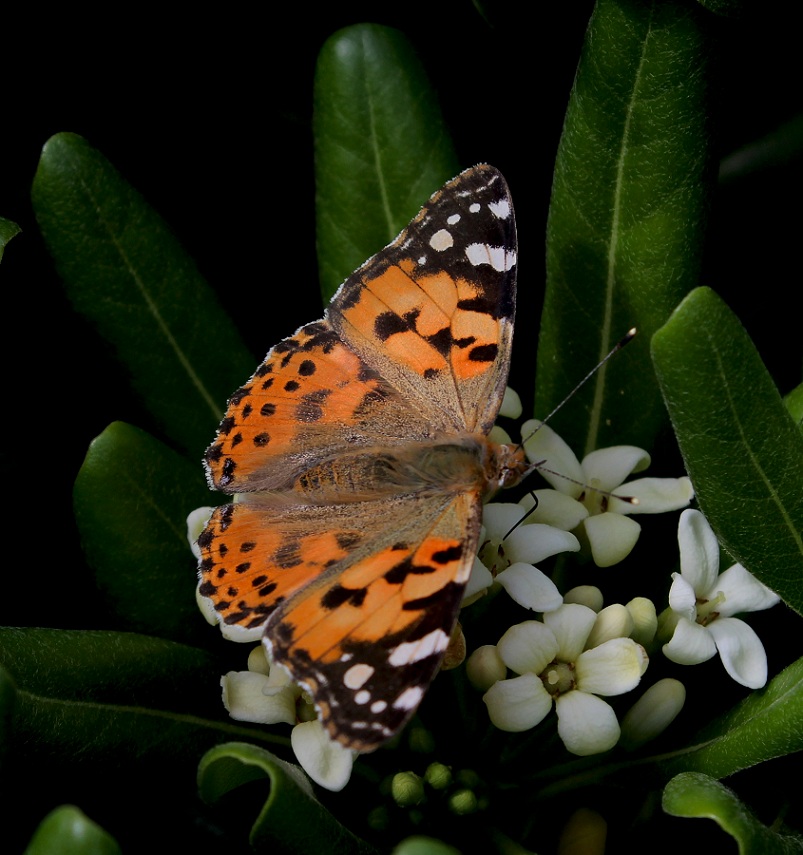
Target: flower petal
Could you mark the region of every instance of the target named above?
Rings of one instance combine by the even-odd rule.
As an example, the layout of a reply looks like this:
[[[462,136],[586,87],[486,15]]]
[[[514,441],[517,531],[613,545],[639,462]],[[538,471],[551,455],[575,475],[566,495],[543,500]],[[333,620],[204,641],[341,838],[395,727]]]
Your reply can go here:
[[[473,601],[482,593],[492,585],[494,580],[493,575],[480,560],[477,556],[475,556],[470,575],[463,593],[462,605],[466,605]]]
[[[500,656],[507,667],[519,674],[529,673],[538,674],[556,657],[558,650],[558,642],[552,630],[540,621],[526,621],[510,627],[499,640],[497,647]]]
[[[506,557],[511,563],[522,562],[530,564],[536,564],[551,556],[563,552],[574,552],[579,551],[580,545],[575,535],[567,531],[552,526],[535,523],[526,523],[517,527],[503,542],[503,547]]]
[[[585,692],[574,690],[558,697],[556,703],[558,718],[558,733],[568,751],[581,757],[604,752],[613,747],[619,739],[620,728],[613,709],[603,700]]]
[[[186,521],[188,541],[192,552],[196,559],[200,560],[201,556],[200,549],[197,543],[198,538],[204,529],[215,509],[214,507],[200,507],[190,512]]]
[[[672,573],[673,581],[669,593],[669,604],[672,611],[690,621],[695,622],[697,615],[697,598],[694,590],[691,584],[679,573]]]
[[[579,462],[570,447],[548,426],[537,420],[533,419],[523,423],[522,432],[526,456],[531,463],[542,463],[550,471],[540,470],[542,476],[559,492],[575,497],[582,492],[585,477]]]
[[[608,567],[620,562],[631,552],[640,535],[640,527],[638,523],[628,517],[621,514],[608,512],[588,517],[583,524],[588,540],[594,562],[599,567]]]
[[[652,643],[656,634],[658,623],[655,605],[650,599],[643,597],[636,597],[627,603],[626,607],[633,620],[634,627],[630,635],[636,642],[645,646]]]
[[[637,503],[626,502],[615,499],[610,503],[610,510],[624,514],[636,514],[659,513],[677,510],[686,507],[695,495],[689,478],[684,476],[680,478],[644,478],[624,483],[613,490],[614,495],[637,499]]]
[[[753,629],[745,622],[736,618],[718,618],[711,623],[708,628],[713,638],[727,673],[737,682],[751,689],[763,688],[767,680],[767,658],[762,642]]]
[[[528,673],[517,677],[497,682],[483,695],[483,700],[486,704],[491,722],[499,729],[508,732],[519,732],[530,729],[540,723],[549,712],[552,705],[552,697],[545,689],[539,677],[534,674]]]
[[[498,415],[508,418],[517,419],[521,417],[523,409],[521,399],[517,392],[508,386],[505,390],[502,402]]]
[[[586,649],[591,649],[613,638],[624,638],[630,636],[635,626],[631,614],[624,605],[616,603],[606,607],[597,614],[597,618],[586,642]]]
[[[554,633],[558,645],[557,656],[564,662],[570,663],[575,661],[583,650],[587,639],[596,619],[596,613],[585,606],[578,604],[565,604],[556,610],[543,615],[543,623]]]
[[[662,648],[665,655],[672,661],[682,665],[692,665],[704,662],[716,655],[716,644],[709,630],[684,617],[680,617],[671,639]]]
[[[300,764],[312,780],[326,789],[336,792],[343,789],[350,777],[355,757],[355,753],[330,738],[319,721],[315,720],[298,724],[291,733],[291,745]]]
[[[506,445],[514,444],[509,434],[499,425],[493,425],[488,434],[488,438],[494,443],[503,445],[508,444]]]
[[[602,609],[604,601],[603,595],[598,587],[589,585],[581,585],[573,588],[566,592],[564,599],[564,603],[578,603],[586,606],[597,613]]]
[[[526,512],[519,503],[509,502],[492,502],[483,506],[483,516],[482,520],[485,531],[484,539],[495,541],[502,541],[511,529],[522,521]]]
[[[563,599],[558,589],[549,577],[531,564],[518,562],[512,565],[498,575],[497,580],[513,599],[520,605],[533,611],[546,612],[556,609],[562,604]]]
[[[553,489],[542,489],[526,495],[520,500],[519,504],[529,511],[537,501],[537,507],[528,517],[528,521],[550,525],[570,532],[584,519],[589,515],[588,509],[580,502],[570,496]]]
[[[296,724],[296,713],[294,692],[289,689],[265,695],[265,690],[268,686],[268,677],[257,672],[245,671],[237,672],[231,671],[221,678],[224,705],[232,719],[264,724],[272,724],[283,722],[290,724]]]
[[[213,601],[200,593],[200,580],[195,590],[196,603],[206,621],[211,625],[217,625],[220,613],[215,609]]]
[[[650,465],[650,455],[642,449],[632,446],[622,445],[603,448],[591,452],[583,458],[582,464],[583,476],[585,483],[591,483],[603,490],[610,491],[622,484],[631,473],[641,471]]]
[[[614,638],[594,648],[584,651],[575,662],[576,685],[582,691],[607,696],[619,695],[631,690],[639,683],[648,663],[648,659],[645,649],[630,638]]]
[[[686,509],[680,516],[678,531],[678,538],[680,554],[680,572],[683,577],[692,587],[698,597],[710,598],[719,572],[719,547],[716,537],[703,514],[694,509]]]
[[[722,573],[717,579],[714,588],[716,592],[724,594],[725,600],[717,607],[721,617],[728,617],[741,612],[759,611],[772,607],[780,601],[780,597],[757,579],[740,564],[735,564]]]

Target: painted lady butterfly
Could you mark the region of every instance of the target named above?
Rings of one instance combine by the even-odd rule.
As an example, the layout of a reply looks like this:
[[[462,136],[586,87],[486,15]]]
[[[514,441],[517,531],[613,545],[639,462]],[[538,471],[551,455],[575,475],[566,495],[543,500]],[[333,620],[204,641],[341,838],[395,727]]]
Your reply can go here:
[[[495,168],[483,164],[461,173],[436,193],[394,242],[367,261],[341,285],[322,320],[306,325],[274,347],[246,385],[236,392],[205,459],[211,487],[237,495],[237,501],[217,508],[201,536],[200,593],[211,599],[229,638],[263,638],[272,657],[309,691],[330,734],[347,747],[369,752],[398,732],[416,710],[446,651],[478,544],[483,499],[521,478],[527,466],[520,448],[492,443],[487,437],[500,407],[508,374],[515,303],[517,250],[513,207],[505,180]]]

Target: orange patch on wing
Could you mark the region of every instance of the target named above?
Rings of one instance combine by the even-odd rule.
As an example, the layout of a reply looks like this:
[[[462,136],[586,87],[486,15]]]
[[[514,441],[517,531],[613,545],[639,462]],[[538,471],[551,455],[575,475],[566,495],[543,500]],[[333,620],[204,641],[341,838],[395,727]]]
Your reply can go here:
[[[207,586],[204,592],[216,605],[228,603],[227,607],[217,610],[224,617],[242,612],[244,608],[269,607],[309,584],[331,561],[345,557],[346,551],[337,544],[336,532],[326,531],[310,532],[297,542],[266,524],[264,513],[242,502],[231,506],[223,506],[215,510],[201,539],[202,577]],[[252,616],[244,616],[238,623],[248,624]],[[267,585],[271,590],[263,594]]]

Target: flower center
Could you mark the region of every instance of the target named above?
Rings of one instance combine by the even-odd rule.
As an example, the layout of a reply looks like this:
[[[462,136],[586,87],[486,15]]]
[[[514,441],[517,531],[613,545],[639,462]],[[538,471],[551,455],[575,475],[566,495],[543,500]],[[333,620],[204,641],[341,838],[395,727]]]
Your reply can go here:
[[[600,480],[595,478],[588,481],[587,487],[580,495],[578,499],[588,510],[590,515],[595,515],[605,513],[608,508],[608,495],[600,490]]]
[[[478,552],[478,556],[481,562],[490,570],[494,577],[507,568],[511,564],[510,560],[506,558],[504,546],[503,542],[488,539],[481,547]]]
[[[696,622],[702,626],[707,626],[719,616],[719,608],[725,601],[726,598],[723,592],[717,592],[717,594],[713,599],[697,598],[696,603],[696,611],[697,613]]]
[[[574,667],[573,663],[567,663],[558,661],[554,661],[541,673],[540,677],[545,687],[550,694],[556,697],[569,691],[575,688]]]

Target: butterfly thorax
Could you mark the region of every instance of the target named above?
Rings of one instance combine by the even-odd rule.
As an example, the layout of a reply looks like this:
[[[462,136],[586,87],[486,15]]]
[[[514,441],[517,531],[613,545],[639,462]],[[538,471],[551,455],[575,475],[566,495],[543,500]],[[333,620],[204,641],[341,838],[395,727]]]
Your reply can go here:
[[[524,465],[523,454],[513,446],[497,445],[481,435],[465,433],[427,441],[405,443],[397,447],[361,448],[350,454],[341,454],[316,464],[299,476],[293,490],[301,493],[308,504],[346,503],[393,496],[478,492],[486,499],[502,488],[517,482]]]

